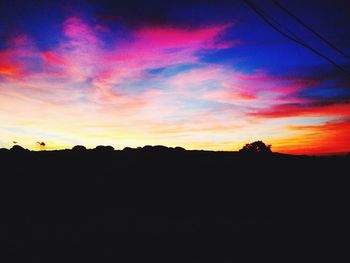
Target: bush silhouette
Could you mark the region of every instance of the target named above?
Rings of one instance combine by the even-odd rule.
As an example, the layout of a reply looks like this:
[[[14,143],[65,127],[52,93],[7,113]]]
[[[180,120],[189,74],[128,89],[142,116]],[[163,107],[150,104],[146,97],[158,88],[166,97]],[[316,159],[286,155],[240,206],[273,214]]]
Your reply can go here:
[[[109,153],[114,152],[114,147],[109,145],[106,146],[102,145],[97,145],[99,146],[95,147],[94,151],[96,151],[102,153]]]
[[[14,152],[24,152],[27,150],[22,147],[23,146],[18,145],[14,145],[10,150]]]
[[[85,146],[79,145],[75,145],[72,149],[72,151],[77,152],[83,152],[87,150]]]
[[[255,154],[269,154],[272,152],[271,149],[271,145],[266,145],[264,142],[260,141],[255,141],[255,142],[247,144],[241,149],[238,151],[242,153]]]

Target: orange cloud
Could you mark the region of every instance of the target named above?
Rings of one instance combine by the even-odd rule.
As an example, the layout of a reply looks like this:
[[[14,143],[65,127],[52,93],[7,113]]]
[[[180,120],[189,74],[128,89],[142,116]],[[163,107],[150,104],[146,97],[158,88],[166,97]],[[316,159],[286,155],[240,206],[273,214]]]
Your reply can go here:
[[[327,154],[346,153],[350,151],[350,133],[348,132],[350,129],[350,122],[347,120],[330,121],[320,125],[299,125],[289,126],[288,129],[300,135],[296,135],[282,139],[272,141],[276,146],[273,150],[294,154]]]
[[[333,104],[334,105],[315,106],[306,104],[280,104],[274,105],[269,108],[265,110],[261,110],[249,113],[249,115],[257,117],[266,118],[280,118],[298,116],[348,116],[350,113],[350,109],[349,104],[345,103]]]

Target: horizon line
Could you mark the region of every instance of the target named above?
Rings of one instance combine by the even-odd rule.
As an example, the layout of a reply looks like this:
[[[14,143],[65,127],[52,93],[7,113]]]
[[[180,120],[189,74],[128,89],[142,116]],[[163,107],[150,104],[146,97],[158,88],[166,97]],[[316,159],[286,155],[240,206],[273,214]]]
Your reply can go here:
[[[0,150],[10,150],[17,146],[21,147],[25,150],[32,152],[46,152],[69,151],[74,151],[74,147],[78,146],[84,147],[86,151],[98,150],[98,147],[111,147],[115,151],[125,151],[129,149],[132,150],[140,150],[146,147],[162,147],[173,150],[176,150],[177,147],[184,151],[199,151],[203,152],[224,153],[239,153],[239,150],[219,150],[197,149],[186,149],[185,147],[179,146],[154,145],[148,145],[133,147],[126,146],[123,148],[116,148],[111,145],[97,145],[93,148],[89,148],[84,145],[79,144],[75,145],[70,148],[47,149],[43,146],[42,149],[29,149],[24,147],[19,144],[15,144],[10,148],[2,147]],[[272,151],[273,154],[279,154],[293,156],[308,156],[312,157],[313,156],[345,156],[350,154],[350,151],[338,152],[323,153],[311,154],[305,154],[301,153],[297,154],[280,152],[276,152]]]

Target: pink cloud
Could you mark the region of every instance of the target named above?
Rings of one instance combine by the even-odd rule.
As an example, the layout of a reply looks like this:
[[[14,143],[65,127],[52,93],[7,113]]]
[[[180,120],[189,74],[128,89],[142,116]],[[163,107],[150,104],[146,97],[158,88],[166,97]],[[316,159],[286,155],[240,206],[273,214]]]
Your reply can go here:
[[[22,78],[31,74],[30,65],[27,60],[33,58],[34,58],[38,55],[38,51],[35,47],[34,43],[28,36],[24,35],[18,35],[8,40],[8,46],[10,47],[4,50],[0,51],[0,75],[7,78]]]
[[[52,65],[59,66],[64,66],[69,64],[69,63],[66,58],[65,58],[60,55],[56,53],[58,52],[49,51],[45,51],[43,52],[42,53],[42,57],[45,63]]]
[[[99,40],[92,30],[92,27],[90,26],[80,19],[76,17],[71,17],[66,20],[63,25],[63,31],[64,35],[68,37],[69,39],[77,41],[78,43],[87,42],[91,44],[95,44],[100,41]]]
[[[12,60],[12,52],[11,52],[4,51],[0,52],[0,76],[7,77],[20,77],[22,68],[20,64],[13,61]]]
[[[236,92],[228,90],[217,90],[213,91],[208,91],[208,92],[204,94],[203,99],[207,99],[218,102],[223,103],[233,103],[239,101],[250,101],[256,99],[256,96],[253,94]]]
[[[103,82],[105,86],[117,85],[125,80],[143,77],[143,71],[148,69],[186,63],[192,63],[198,60],[194,53],[204,48],[225,48],[230,46],[232,42],[219,41],[219,36],[228,28],[232,26],[232,24],[214,26],[196,29],[186,29],[171,27],[145,27],[129,32],[130,36],[126,39],[119,41],[115,48],[107,49],[103,48],[103,42],[98,36],[98,32],[111,33],[109,29],[101,25],[90,25],[78,17],[70,17],[63,23],[62,28],[63,34],[67,37],[52,49],[41,52],[36,49],[30,39],[26,35],[14,37],[10,42],[11,50],[9,56],[12,60],[1,66],[3,74],[15,74],[22,65],[24,56],[37,58],[42,60],[44,64],[43,76],[54,77],[64,77],[80,81],[91,78]],[[30,76],[30,70],[26,76]],[[20,61],[16,64],[16,59]]]
[[[153,27],[143,28],[137,31],[135,35],[136,41],[142,43],[145,48],[150,49],[168,49],[179,48],[202,49],[208,49],[228,47],[229,45],[221,46],[218,37],[228,28],[233,26],[233,24],[227,24],[225,25],[211,26],[211,27],[196,29],[185,29],[166,27]]]

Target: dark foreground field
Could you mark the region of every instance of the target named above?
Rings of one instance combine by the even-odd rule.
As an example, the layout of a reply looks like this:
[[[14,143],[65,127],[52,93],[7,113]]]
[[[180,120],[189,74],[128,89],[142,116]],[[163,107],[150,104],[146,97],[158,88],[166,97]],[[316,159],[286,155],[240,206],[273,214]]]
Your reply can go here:
[[[0,179],[2,197],[1,202],[0,237],[1,241],[0,258],[1,262],[130,262],[258,262],[312,261],[318,259],[334,260],[347,245],[342,241],[347,223],[348,197],[348,157],[298,157],[275,154],[264,156],[254,156],[231,153],[197,152],[178,150],[154,149],[145,150],[111,151],[107,149],[98,151],[62,151],[52,152],[0,151],[1,174]]]

